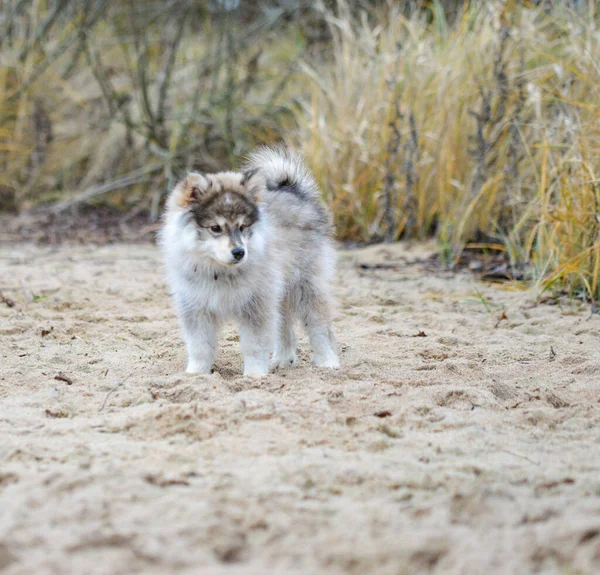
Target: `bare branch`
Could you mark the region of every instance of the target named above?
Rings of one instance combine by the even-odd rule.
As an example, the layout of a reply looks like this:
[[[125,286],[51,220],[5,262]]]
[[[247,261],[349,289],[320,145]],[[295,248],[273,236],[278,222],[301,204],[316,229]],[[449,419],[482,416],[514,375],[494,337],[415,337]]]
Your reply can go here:
[[[32,0],[19,0],[12,11],[9,12],[6,16],[6,25],[3,31],[0,35],[0,47],[2,47],[6,39],[10,39],[12,34],[12,29],[16,19],[24,9],[25,5],[32,2]]]
[[[36,82],[52,64],[68,51],[75,42],[80,38],[80,34],[70,34],[51,55],[45,57],[41,64],[21,86],[12,94],[8,96],[7,101],[12,101],[18,98]],[[87,27],[91,28],[103,14],[105,8],[108,4],[109,0],[99,0],[97,10],[87,23]]]
[[[176,28],[174,36],[167,46],[165,64],[159,81],[158,96],[158,100],[156,120],[159,125],[164,124],[165,114],[165,106],[173,70],[179,45],[183,36],[185,25],[188,15],[188,10],[184,10],[176,24]]]
[[[72,198],[58,202],[53,207],[54,213],[59,213],[78,203],[84,202],[103,194],[128,187],[148,180],[148,175],[161,169],[163,164],[154,164],[154,165],[142,167],[125,174],[113,180],[89,188]]]
[[[395,196],[394,192],[395,182],[395,176],[394,172],[397,162],[398,152],[401,140],[401,135],[399,129],[399,122],[403,117],[397,101],[395,103],[394,116],[388,125],[391,131],[387,146],[386,153],[384,187],[384,215],[386,222],[386,229],[385,238],[386,242],[391,242],[395,240],[397,231],[395,215]]]
[[[138,26],[134,8],[135,4],[133,0],[129,0],[130,15],[130,19],[136,51],[136,70],[138,87],[141,93],[143,108],[145,112],[147,119],[148,139],[156,140],[155,126],[156,124],[149,95],[148,62],[148,42],[146,34],[140,30]]]
[[[23,62],[32,48],[43,39],[52,27],[60,14],[68,4],[68,0],[58,0],[53,10],[38,27],[33,37],[29,39],[23,47],[19,55],[19,61]]]

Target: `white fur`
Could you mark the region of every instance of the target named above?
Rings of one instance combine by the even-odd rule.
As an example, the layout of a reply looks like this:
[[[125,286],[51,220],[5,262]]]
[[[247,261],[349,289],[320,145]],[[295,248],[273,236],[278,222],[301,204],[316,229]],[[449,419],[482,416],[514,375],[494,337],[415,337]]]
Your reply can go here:
[[[240,263],[232,265],[230,250],[220,238],[199,239],[197,224],[189,215],[189,207],[169,203],[160,237],[168,278],[181,322],[188,355],[187,371],[191,373],[210,373],[216,353],[219,329],[224,321],[233,317],[240,325],[240,339],[245,375],[260,376],[268,374],[270,355],[274,352],[272,365],[277,368],[292,365],[296,362],[295,339],[292,322],[299,317],[306,326],[313,351],[313,362],[318,366],[335,368],[339,366],[331,325],[332,300],[331,291],[335,257],[330,224],[322,218],[326,212],[317,198],[301,199],[290,193],[265,189],[258,203],[260,216],[244,243],[246,254]],[[277,150],[267,158],[263,155],[254,163],[272,179],[302,164]],[[291,174],[307,180],[307,169],[303,168]],[[309,193],[314,194],[312,178]]]

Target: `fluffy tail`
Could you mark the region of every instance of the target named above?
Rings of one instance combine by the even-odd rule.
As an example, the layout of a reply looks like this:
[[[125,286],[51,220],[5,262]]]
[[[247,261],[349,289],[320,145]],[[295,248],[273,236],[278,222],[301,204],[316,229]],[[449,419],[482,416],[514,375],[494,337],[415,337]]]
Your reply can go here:
[[[320,197],[320,192],[318,186],[312,174],[305,164],[303,158],[297,153],[290,150],[281,144],[277,146],[263,146],[250,153],[244,166],[244,171],[251,171],[258,170],[265,176],[267,188],[272,191],[283,190],[291,192],[307,199]]]

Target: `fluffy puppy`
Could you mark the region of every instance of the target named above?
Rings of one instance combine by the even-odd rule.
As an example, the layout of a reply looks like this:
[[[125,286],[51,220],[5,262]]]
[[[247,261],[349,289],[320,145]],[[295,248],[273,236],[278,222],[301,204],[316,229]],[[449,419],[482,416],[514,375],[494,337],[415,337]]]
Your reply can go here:
[[[211,174],[190,173],[174,188],[167,201],[160,241],[170,284],[181,324],[188,355],[187,372],[192,373],[208,373],[212,370],[220,325],[230,317],[238,321],[245,375],[260,376],[268,373],[271,353],[273,368],[289,366],[296,362],[295,320],[299,320],[307,331],[313,352],[312,360],[315,366],[337,368],[339,364],[331,323],[333,305],[331,287],[335,264],[332,218],[321,200],[315,180],[299,156],[284,148],[263,147],[252,153],[242,171]]]

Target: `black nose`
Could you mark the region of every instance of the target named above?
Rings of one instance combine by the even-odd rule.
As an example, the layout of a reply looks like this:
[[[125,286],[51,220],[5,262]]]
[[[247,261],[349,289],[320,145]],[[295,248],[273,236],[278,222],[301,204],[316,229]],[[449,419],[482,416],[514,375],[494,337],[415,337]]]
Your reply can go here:
[[[234,258],[239,261],[243,258],[245,254],[245,250],[242,248],[236,248],[231,251]]]

